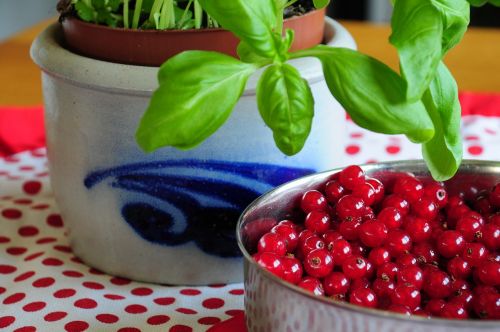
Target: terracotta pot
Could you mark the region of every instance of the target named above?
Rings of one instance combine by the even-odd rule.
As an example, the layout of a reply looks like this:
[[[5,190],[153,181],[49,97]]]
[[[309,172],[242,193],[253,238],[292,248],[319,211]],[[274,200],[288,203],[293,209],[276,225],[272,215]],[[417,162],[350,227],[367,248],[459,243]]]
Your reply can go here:
[[[216,51],[236,56],[236,48],[239,40],[230,32],[224,29],[156,30],[146,30],[118,29],[84,22],[74,18],[67,18],[62,23],[66,47],[76,53],[93,58],[117,63],[150,66],[158,66],[171,57],[185,50],[201,50]],[[295,30],[295,40],[292,46],[292,50],[304,49],[321,43],[324,35],[324,25],[325,9],[314,11],[302,16],[298,16],[285,20],[284,27]]]

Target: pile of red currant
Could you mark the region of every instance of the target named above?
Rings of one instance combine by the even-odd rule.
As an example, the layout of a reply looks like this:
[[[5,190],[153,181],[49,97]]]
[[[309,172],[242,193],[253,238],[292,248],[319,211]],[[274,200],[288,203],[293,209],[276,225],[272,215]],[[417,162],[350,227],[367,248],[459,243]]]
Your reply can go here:
[[[257,263],[279,277],[315,294],[366,307],[382,309],[404,314],[459,319],[500,319],[500,182],[490,190],[478,192],[471,201],[460,195],[449,195],[443,183],[428,180],[423,181],[409,174],[398,174],[390,183],[367,177],[359,166],[352,165],[333,175],[321,190],[310,190],[304,193],[300,201],[300,207],[305,217],[300,220],[282,220],[260,238],[254,258]]]

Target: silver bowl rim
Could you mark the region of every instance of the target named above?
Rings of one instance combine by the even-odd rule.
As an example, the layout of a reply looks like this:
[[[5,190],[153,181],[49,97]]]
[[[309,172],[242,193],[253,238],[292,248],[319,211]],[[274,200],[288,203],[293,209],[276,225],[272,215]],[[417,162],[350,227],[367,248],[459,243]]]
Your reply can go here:
[[[244,216],[262,201],[269,197],[286,191],[291,187],[307,182],[317,177],[324,177],[336,173],[346,166],[312,174],[287,182],[263,194],[257,198],[243,211],[238,220],[236,236],[239,248],[245,259],[245,263],[250,265],[258,270],[271,281],[279,286],[286,288],[292,292],[318,302],[322,304],[347,310],[380,318],[410,321],[431,325],[438,325],[455,326],[463,328],[469,327],[486,328],[500,327],[500,320],[487,320],[467,319],[463,320],[455,319],[448,319],[435,317],[429,318],[423,316],[402,314],[379,309],[375,309],[363,307],[340,301],[324,296],[317,296],[297,286],[283,280],[263,268],[256,263],[246,249],[243,244],[240,231],[242,227]],[[402,160],[400,161],[393,161],[363,164],[359,165],[363,170],[368,171],[379,169],[392,169],[414,167],[425,167],[424,160]],[[458,172],[462,171],[471,172],[486,168],[491,170],[496,169],[497,173],[500,174],[500,161],[476,160],[471,159],[467,160],[463,160]]]

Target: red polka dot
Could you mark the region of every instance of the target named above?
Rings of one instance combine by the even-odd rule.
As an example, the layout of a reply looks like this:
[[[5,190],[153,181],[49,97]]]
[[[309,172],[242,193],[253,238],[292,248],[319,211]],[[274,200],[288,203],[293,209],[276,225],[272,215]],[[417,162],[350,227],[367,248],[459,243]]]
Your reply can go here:
[[[230,316],[235,316],[243,314],[245,312],[242,310],[236,309],[233,309],[225,311],[226,314]]]
[[[42,210],[46,209],[50,207],[50,205],[46,204],[38,204],[31,207],[31,208],[35,210]]]
[[[485,128],[485,132],[488,134],[492,135],[496,135],[498,133],[494,130],[489,128]]]
[[[11,241],[10,238],[4,236],[0,236],[0,244],[3,243],[7,243]]]
[[[8,163],[15,163],[20,162],[20,159],[17,157],[12,156],[8,156],[4,158],[4,161]]]
[[[43,266],[44,265],[49,266],[60,266],[64,264],[63,261],[60,260],[56,258],[47,258],[42,261]]]
[[[185,325],[173,325],[169,330],[169,332],[191,332],[194,330],[190,327]]]
[[[96,317],[97,320],[103,323],[110,324],[116,323],[119,319],[119,317],[115,315],[111,314],[98,314]]]
[[[193,296],[201,294],[201,291],[200,291],[196,289],[184,289],[180,291],[181,294],[189,296]]]
[[[389,154],[396,154],[400,152],[401,148],[399,146],[393,145],[391,145],[386,147],[386,152]]]
[[[64,327],[67,332],[82,332],[88,329],[89,328],[89,324],[87,322],[81,321],[74,321],[67,323]]]
[[[180,313],[191,315],[193,314],[197,314],[197,311],[193,310],[194,309],[184,308],[177,308],[176,311]]]
[[[49,176],[49,173],[47,172],[39,172],[41,173],[37,173],[36,176],[39,177],[45,177]]]
[[[121,295],[113,294],[105,294],[104,297],[111,300],[121,300],[125,299],[125,297]]]
[[[104,275],[105,273],[99,270],[94,268],[90,268],[89,271],[89,273],[96,275]]]
[[[97,290],[103,289],[105,288],[102,284],[95,282],[83,282],[82,285],[87,288]]]
[[[198,323],[204,325],[213,325],[220,322],[221,320],[220,318],[216,317],[203,317],[199,319],[198,318]]]
[[[170,317],[166,315],[156,315],[147,319],[147,323],[151,325],[160,325],[165,323],[169,321],[170,319]]]
[[[45,151],[41,150],[31,150],[30,153],[33,157],[42,158],[40,157],[45,157],[46,155]]]
[[[60,215],[58,214],[53,214],[48,216],[46,221],[48,225],[53,227],[58,228],[63,227],[63,221]]]
[[[468,141],[474,141],[479,140],[479,137],[476,135],[467,135],[469,136],[465,136],[464,139]]]
[[[36,331],[36,327],[32,326],[25,326],[18,328],[12,331],[15,332],[34,332]]]
[[[33,171],[34,169],[34,167],[32,166],[22,165],[24,166],[20,166],[17,168],[21,171]]]
[[[42,186],[41,182],[37,181],[28,181],[23,184],[23,191],[30,195],[35,195],[39,193],[42,187]]]
[[[27,250],[27,248],[21,247],[9,247],[11,248],[7,248],[6,251],[8,253],[15,256],[24,254]]]
[[[60,320],[64,318],[68,315],[66,312],[60,311],[56,311],[58,312],[52,312],[44,316],[44,320],[48,322],[52,322]]]
[[[123,327],[125,328],[121,328],[116,332],[141,332],[141,330],[137,328],[131,327]]]
[[[69,270],[65,270],[67,271],[63,271],[62,274],[68,277],[74,278],[78,278],[83,277],[83,273],[77,271]]]
[[[76,290],[72,289],[61,289],[55,292],[54,292],[53,296],[57,298],[67,298],[72,296],[76,294]]]
[[[153,290],[149,288],[145,287],[140,287],[138,288],[132,289],[131,292],[133,295],[140,296],[147,296],[152,294],[153,292]]]
[[[65,253],[72,253],[72,251],[71,247],[62,245],[55,245],[53,248],[58,251]]]
[[[242,295],[244,294],[244,290],[242,289],[233,289],[235,290],[230,290],[229,293],[233,295]]]
[[[38,302],[33,302],[25,305],[24,307],[23,305],[23,310],[27,312],[33,312],[38,311],[42,309],[47,305],[46,303],[41,301],[36,301]]]
[[[18,302],[22,300],[26,297],[26,294],[24,293],[16,293],[14,294],[13,294],[4,299],[2,303],[5,304],[13,304]]]
[[[75,256],[74,256],[70,258],[71,261],[78,264],[84,264],[82,260],[79,258]]]
[[[44,244],[51,243],[57,241],[57,239],[52,237],[45,237],[40,239],[35,243],[40,244]]]
[[[203,307],[207,308],[208,309],[217,309],[223,306],[224,306],[224,302],[222,299],[218,298],[211,298],[204,300],[202,303]]]
[[[96,301],[92,299],[88,298],[83,298],[85,299],[80,299],[74,302],[74,306],[79,308],[86,309],[92,309],[94,308],[98,305]]]
[[[349,145],[345,148],[345,152],[350,155],[354,155],[360,152],[360,147],[357,145]]]
[[[15,278],[14,281],[15,282],[20,282],[25,280],[35,275],[35,271],[29,271],[24,273],[23,273]]]
[[[14,272],[18,269],[14,266],[8,265],[0,265],[0,274],[9,274]]]
[[[0,317],[0,328],[5,328],[9,326],[15,322],[15,317],[13,316],[2,316],[4,317]]]
[[[50,277],[45,277],[47,278],[42,278],[35,281],[31,284],[35,287],[40,288],[48,287],[54,284],[55,283],[55,279]]]
[[[16,204],[23,205],[27,205],[32,204],[33,201],[30,199],[17,199],[13,201]]]
[[[147,309],[145,306],[137,304],[131,304],[133,305],[128,305],[125,309],[126,312],[132,314],[138,314],[143,313],[147,311]]]
[[[209,287],[214,288],[221,288],[226,286],[226,284],[222,283],[218,283],[220,284],[214,284],[208,285]]]
[[[0,287],[0,294],[3,294],[6,290],[6,288],[2,287]]]
[[[169,305],[174,303],[175,302],[175,298],[171,297],[164,297],[162,298],[157,298],[153,300],[154,302],[155,303],[159,305]]]
[[[124,278],[116,277],[114,277],[110,279],[110,282],[116,285],[122,286],[120,285],[126,285],[131,283],[131,280]]]
[[[37,235],[39,232],[38,228],[37,228],[33,226],[24,226],[20,228],[19,227],[18,234],[21,236],[25,237],[29,237]]]
[[[28,256],[23,260],[25,261],[30,261],[35,259],[43,255],[45,253],[43,252],[39,252],[32,254]]]
[[[16,209],[6,209],[2,211],[2,216],[8,219],[18,219],[22,217],[22,213],[20,210]]]
[[[359,138],[363,137],[363,133],[361,132],[353,132],[355,133],[351,133],[350,136],[352,138]]]
[[[476,155],[474,156],[481,155],[483,152],[483,148],[480,146],[474,145],[476,146],[472,146],[468,147],[468,152],[472,155]]]

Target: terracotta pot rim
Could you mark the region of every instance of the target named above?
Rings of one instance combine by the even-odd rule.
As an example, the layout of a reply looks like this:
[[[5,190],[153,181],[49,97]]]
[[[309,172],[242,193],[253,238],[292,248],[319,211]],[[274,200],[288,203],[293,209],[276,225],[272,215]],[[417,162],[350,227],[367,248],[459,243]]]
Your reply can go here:
[[[112,31],[128,33],[135,33],[140,34],[144,33],[153,34],[167,34],[171,33],[182,34],[190,34],[202,32],[227,32],[227,30],[222,28],[212,28],[190,29],[167,29],[163,30],[149,29],[116,28],[110,27],[103,25],[92,23],[86,22],[74,16],[68,16],[63,19],[66,20],[71,20],[80,24],[84,26],[91,27],[95,29],[106,31],[112,30]],[[302,15],[296,15],[289,18],[285,19],[286,22],[292,22],[301,18],[324,12],[326,13],[326,8],[323,8],[310,11]]]

